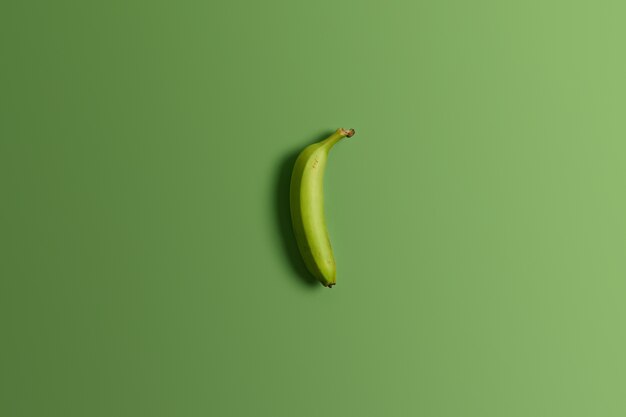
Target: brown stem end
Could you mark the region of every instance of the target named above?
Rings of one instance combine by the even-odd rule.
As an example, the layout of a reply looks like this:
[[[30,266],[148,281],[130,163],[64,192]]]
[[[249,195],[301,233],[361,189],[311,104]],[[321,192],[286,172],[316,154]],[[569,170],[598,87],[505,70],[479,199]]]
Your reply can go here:
[[[342,135],[343,135],[349,138],[350,137],[351,137],[355,134],[355,130],[353,129],[346,130],[346,129],[341,128],[340,130]]]

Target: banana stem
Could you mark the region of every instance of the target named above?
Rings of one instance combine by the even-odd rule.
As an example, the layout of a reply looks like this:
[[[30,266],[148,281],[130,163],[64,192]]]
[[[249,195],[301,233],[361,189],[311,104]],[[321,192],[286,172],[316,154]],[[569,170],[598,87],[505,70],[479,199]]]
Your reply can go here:
[[[351,129],[347,130],[348,129],[339,128],[329,137],[323,142],[329,143],[331,147],[337,142],[345,137],[351,137],[355,134],[355,130]]]
[[[345,130],[347,129],[340,128],[338,130],[342,136],[349,137],[347,138],[351,137],[355,134],[355,130],[353,129]]]

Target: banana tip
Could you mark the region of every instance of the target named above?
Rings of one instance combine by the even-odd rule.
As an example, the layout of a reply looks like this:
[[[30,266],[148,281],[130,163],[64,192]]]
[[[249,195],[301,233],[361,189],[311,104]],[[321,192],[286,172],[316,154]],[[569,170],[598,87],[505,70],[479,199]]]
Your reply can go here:
[[[355,130],[353,129],[348,129],[350,130],[345,129],[341,128],[343,129],[340,129],[342,134],[347,137],[351,137],[355,134]]]

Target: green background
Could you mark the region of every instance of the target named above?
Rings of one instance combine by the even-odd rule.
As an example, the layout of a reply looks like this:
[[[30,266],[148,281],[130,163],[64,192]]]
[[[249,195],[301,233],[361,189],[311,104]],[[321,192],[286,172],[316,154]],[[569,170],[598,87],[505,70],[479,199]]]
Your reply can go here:
[[[626,58],[624,51],[626,6],[620,1],[402,1],[232,2],[115,0],[103,2],[3,2],[0,8],[1,81],[0,104],[0,414],[4,416],[236,416],[623,417],[626,413],[626,195]],[[331,291],[307,280],[295,251],[288,215],[287,196],[291,166],[298,150],[338,127],[355,128],[358,134],[333,148],[326,174],[326,213],[338,267],[338,284]]]

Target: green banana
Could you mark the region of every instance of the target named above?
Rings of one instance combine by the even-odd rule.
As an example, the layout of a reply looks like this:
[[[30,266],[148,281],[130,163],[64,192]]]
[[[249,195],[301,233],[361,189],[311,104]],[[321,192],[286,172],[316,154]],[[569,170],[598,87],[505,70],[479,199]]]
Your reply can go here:
[[[290,199],[291,213],[294,231],[298,247],[308,270],[326,287],[331,287],[336,284],[336,266],[325,222],[323,203],[323,178],[329,151],[337,142],[345,137],[351,137],[355,133],[354,129],[347,130],[340,128],[327,138],[317,143],[307,146],[300,154],[296,160],[292,174],[290,188]]]

